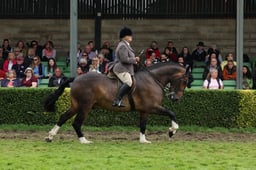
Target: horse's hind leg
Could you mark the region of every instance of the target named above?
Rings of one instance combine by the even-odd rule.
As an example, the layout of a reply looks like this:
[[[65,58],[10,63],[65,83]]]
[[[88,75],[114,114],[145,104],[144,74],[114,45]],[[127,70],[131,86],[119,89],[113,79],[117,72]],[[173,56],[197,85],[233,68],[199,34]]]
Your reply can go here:
[[[69,119],[73,116],[74,116],[75,113],[70,111],[70,110],[69,108],[66,112],[61,115],[57,123],[49,132],[48,138],[47,136],[45,139],[47,142],[51,142],[53,139],[53,138],[57,133],[62,125]]]
[[[84,136],[82,132],[81,127],[83,123],[86,116],[86,113],[88,112],[83,111],[79,111],[79,112],[75,118],[75,119],[72,125],[75,130],[80,142],[80,143],[84,144],[88,144],[93,142],[88,140],[84,137]]]
[[[152,143],[146,139],[145,134],[146,128],[147,118],[147,114],[145,113],[140,113],[140,140],[139,138],[140,143]]]

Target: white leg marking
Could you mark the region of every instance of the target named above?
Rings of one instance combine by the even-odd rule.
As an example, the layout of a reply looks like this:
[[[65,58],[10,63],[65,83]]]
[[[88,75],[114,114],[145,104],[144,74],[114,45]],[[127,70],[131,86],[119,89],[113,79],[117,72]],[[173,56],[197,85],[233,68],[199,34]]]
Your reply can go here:
[[[88,140],[84,137],[80,137],[79,140],[81,144],[89,144],[94,142]]]
[[[179,126],[176,122],[172,121],[172,127],[169,128],[169,131],[172,131],[174,135],[176,132],[176,131],[179,127]]]
[[[145,134],[140,133],[140,143],[152,143],[150,141],[146,140]]]
[[[60,128],[60,126],[56,125],[50,130],[52,131],[49,131],[49,133],[48,137],[44,138],[48,141],[52,141],[54,136],[56,135]]]

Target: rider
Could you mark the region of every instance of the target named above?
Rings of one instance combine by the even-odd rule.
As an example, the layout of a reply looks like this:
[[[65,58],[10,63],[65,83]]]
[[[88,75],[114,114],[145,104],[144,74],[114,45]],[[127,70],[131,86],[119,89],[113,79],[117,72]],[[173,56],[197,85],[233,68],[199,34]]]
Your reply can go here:
[[[134,64],[138,64],[136,63],[139,62],[140,58],[139,57],[135,57],[134,51],[131,47],[130,44],[132,41],[132,32],[130,28],[124,27],[120,32],[120,41],[116,49],[115,54],[115,64],[113,68],[113,71],[116,75],[121,81],[123,83],[119,89],[112,105],[113,106],[125,107],[123,106],[121,102],[124,95],[128,93],[131,90],[132,82],[133,84],[132,77],[134,74]]]

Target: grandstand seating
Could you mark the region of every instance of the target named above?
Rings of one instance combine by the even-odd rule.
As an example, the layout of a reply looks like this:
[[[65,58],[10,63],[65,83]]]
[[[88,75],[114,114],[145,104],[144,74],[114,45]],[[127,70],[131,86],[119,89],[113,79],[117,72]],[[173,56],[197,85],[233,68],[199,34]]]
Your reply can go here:
[[[236,81],[234,80],[223,80],[224,89],[235,89],[236,87]]]

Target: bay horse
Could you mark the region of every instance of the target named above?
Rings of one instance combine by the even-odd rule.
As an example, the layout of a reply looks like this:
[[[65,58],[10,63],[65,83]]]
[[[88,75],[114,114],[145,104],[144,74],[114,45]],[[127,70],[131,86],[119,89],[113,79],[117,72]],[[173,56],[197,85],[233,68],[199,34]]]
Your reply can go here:
[[[60,128],[67,120],[76,115],[72,125],[79,139],[80,143],[86,144],[92,142],[85,138],[81,130],[81,127],[87,115],[92,108],[100,108],[112,111],[123,112],[128,112],[132,109],[140,113],[140,134],[139,139],[140,143],[152,143],[145,138],[147,115],[151,113],[166,115],[170,117],[173,126],[169,128],[169,136],[174,135],[179,127],[174,113],[162,106],[163,98],[165,93],[164,89],[169,82],[169,97],[173,100],[177,100],[182,97],[188,81],[188,74],[185,68],[177,63],[168,62],[164,63],[159,63],[149,67],[145,67],[134,75],[135,82],[135,87],[132,92],[133,106],[130,103],[127,96],[124,96],[122,102],[126,107],[113,107],[112,104],[118,89],[118,79],[113,80],[107,77],[106,75],[92,72],[72,78],[65,82],[46,99],[44,107],[48,111],[53,109],[55,102],[70,82],[73,82],[71,86],[71,107],[64,113],[60,117],[56,125],[50,130],[48,136],[44,139],[48,142],[51,142]]]

